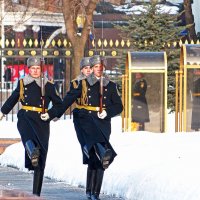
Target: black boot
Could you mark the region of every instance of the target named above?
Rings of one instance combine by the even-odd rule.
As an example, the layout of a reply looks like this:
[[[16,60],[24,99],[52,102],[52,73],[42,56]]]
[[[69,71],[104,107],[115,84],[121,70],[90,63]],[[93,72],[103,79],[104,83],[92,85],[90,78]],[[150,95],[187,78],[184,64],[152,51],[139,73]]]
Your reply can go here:
[[[89,167],[87,168],[87,172],[86,187],[86,196],[88,200],[92,199],[91,198],[91,193],[92,185],[94,181],[96,170],[89,169],[91,168]]]
[[[112,153],[111,149],[105,147],[100,143],[96,143],[94,146],[95,152],[98,158],[101,162],[102,166],[104,169],[108,168],[108,167],[110,163],[110,161],[112,157]]]
[[[145,126],[144,122],[140,122],[142,123],[139,123],[139,130],[137,131],[144,131],[145,130]]]
[[[99,197],[99,196],[101,189],[103,179],[104,171],[105,170],[99,169],[96,170],[96,175],[94,181],[93,188],[92,186],[92,191],[91,200],[100,200]]]
[[[30,159],[33,166],[36,167],[38,166],[39,157],[40,155],[39,148],[37,147],[36,146],[32,140],[28,140],[25,145],[25,148]]]
[[[34,171],[33,187],[33,194],[38,195],[36,196],[40,196],[42,186],[43,180],[44,170],[42,170],[38,168],[37,167]]]

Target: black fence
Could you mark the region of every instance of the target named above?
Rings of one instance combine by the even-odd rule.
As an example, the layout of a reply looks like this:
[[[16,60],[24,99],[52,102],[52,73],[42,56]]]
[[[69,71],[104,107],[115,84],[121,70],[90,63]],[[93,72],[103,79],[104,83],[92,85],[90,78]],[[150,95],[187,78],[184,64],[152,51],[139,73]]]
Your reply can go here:
[[[15,88],[17,83],[19,79],[24,77],[28,73],[28,69],[26,64],[28,57],[33,56],[43,56],[45,60],[45,66],[44,64],[45,73],[50,80],[53,80],[56,85],[58,93],[62,99],[64,95],[69,86],[66,84],[72,79],[71,74],[73,53],[70,42],[65,39],[63,40],[51,41],[51,43],[47,45],[49,47],[41,49],[39,42],[37,40],[23,40],[23,41],[11,39],[11,40],[6,39],[3,46],[2,44],[2,40],[0,40],[0,108],[5,101],[10,95]],[[106,39],[96,40],[96,44],[92,43],[90,46],[85,49],[85,56],[91,56],[96,54],[103,55],[107,58],[108,62],[108,67],[106,72],[114,82],[118,84],[120,89],[121,83],[121,76],[123,72],[121,70],[118,66],[117,59],[122,58],[122,52],[131,51],[130,41],[111,41],[113,40],[107,41]],[[8,120],[12,119],[13,121],[15,115],[20,108],[20,104],[17,104],[14,109],[10,113],[12,117],[7,116]],[[44,41],[43,46],[45,47],[49,41]]]

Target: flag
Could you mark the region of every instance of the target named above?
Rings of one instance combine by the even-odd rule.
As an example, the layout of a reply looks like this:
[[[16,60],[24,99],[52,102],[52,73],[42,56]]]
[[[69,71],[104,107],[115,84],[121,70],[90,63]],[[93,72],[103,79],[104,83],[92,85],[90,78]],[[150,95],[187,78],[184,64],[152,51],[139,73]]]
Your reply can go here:
[[[89,36],[90,41],[93,41],[94,40],[94,36],[91,30],[90,29]]]

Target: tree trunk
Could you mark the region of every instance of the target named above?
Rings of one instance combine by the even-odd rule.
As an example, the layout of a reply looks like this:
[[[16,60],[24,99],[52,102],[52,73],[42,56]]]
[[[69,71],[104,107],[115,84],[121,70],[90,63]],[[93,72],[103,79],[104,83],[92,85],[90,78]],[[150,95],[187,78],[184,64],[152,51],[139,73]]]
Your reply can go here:
[[[71,75],[72,73],[72,79],[76,78],[76,76],[80,74],[80,62],[82,58],[84,55],[84,51],[85,47],[91,27],[92,27],[93,15],[93,11],[94,11],[99,0],[82,1],[78,0],[62,0],[63,4],[63,12],[66,30],[68,38],[70,41],[72,46],[73,52],[73,57]],[[76,21],[78,14],[82,14],[85,18],[85,22],[84,22],[82,30],[81,35],[77,34],[78,27],[77,26]],[[84,8],[83,6],[83,2],[85,3]]]
[[[74,42],[74,49],[73,47],[74,54],[72,68],[72,79],[76,78],[77,75],[80,74],[80,62],[84,55],[84,53],[85,41],[84,43],[79,40],[78,40]]]
[[[189,32],[189,39],[192,40],[197,41],[197,36],[195,31],[195,27],[194,18],[192,11],[192,5],[191,7],[192,1],[193,0],[184,0],[184,6],[185,14],[185,18],[186,24],[188,28],[187,28]]]

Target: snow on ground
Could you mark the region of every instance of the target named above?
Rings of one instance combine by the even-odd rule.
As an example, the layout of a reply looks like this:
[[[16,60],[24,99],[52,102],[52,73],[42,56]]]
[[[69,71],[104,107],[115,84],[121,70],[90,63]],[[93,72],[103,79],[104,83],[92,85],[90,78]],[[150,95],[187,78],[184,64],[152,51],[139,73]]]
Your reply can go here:
[[[121,117],[116,117],[112,119],[112,129],[111,142],[118,155],[111,166],[106,170],[102,187],[102,192],[132,200],[200,200],[200,133],[175,133],[173,129],[174,117],[172,116],[168,122],[171,126],[169,132],[160,134],[158,133],[143,132],[127,133],[122,133],[121,128]],[[45,176],[66,182],[74,186],[85,186],[86,172],[86,166],[82,164],[82,160],[80,148],[74,129],[72,120],[68,119],[55,122],[51,122],[51,133],[47,163],[45,171]],[[17,143],[8,147],[4,153],[0,157],[0,165],[11,165],[17,167],[23,171],[27,171],[24,167],[24,150],[21,143]],[[5,137],[12,136],[19,137],[16,126],[16,122],[8,122],[4,120],[0,124],[0,137]]]

